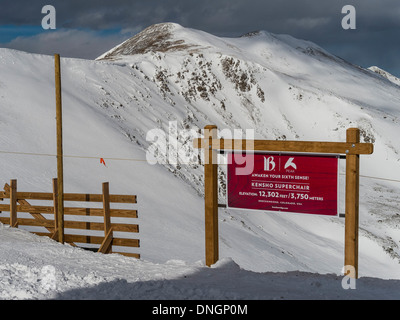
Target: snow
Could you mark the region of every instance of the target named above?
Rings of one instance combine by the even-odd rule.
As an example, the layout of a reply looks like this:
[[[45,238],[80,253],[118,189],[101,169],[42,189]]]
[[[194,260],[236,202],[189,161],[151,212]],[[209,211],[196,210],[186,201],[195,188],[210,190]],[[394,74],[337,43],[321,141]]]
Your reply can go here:
[[[372,66],[367,69],[370,70],[379,75],[387,79],[393,83],[397,85],[400,85],[400,79],[394,76],[388,72],[376,66]]]
[[[0,299],[322,299],[398,299],[400,223],[399,120],[400,87],[369,71],[333,56],[314,44],[285,35],[275,35],[265,32],[235,39],[221,38],[173,24],[164,26],[168,31],[164,40],[186,44],[181,49],[114,55],[115,47],[97,61],[62,58],[64,161],[65,192],[101,193],[101,182],[109,181],[111,194],[137,194],[142,260],[115,255],[104,255],[57,243],[45,237],[38,237],[23,230],[0,226]],[[150,130],[159,129],[168,134],[172,121],[180,132],[190,129],[198,130],[209,124],[217,124],[219,129],[255,129],[255,138],[272,139],[345,141],[345,129],[354,126],[361,128],[362,141],[374,142],[374,155],[361,157],[359,275],[356,290],[342,288],[343,275],[344,219],[294,214],[243,211],[228,209],[219,209],[220,261],[211,268],[204,267],[204,211],[202,166],[192,161],[188,164],[183,157],[189,153],[191,160],[198,158],[187,136],[179,135],[179,167],[166,161],[165,154],[156,155],[157,165],[146,163],[146,154],[153,142],[145,138]],[[51,191],[51,180],[56,173],[55,140],[54,57],[0,48],[0,183],[17,178],[20,191]],[[134,43],[127,41],[122,44],[124,53],[134,49]],[[220,188],[219,202],[225,202],[224,190]],[[158,151],[167,150],[165,140]],[[371,179],[367,177],[387,178],[395,181]],[[99,158],[104,158],[107,166],[100,164]],[[244,73],[248,80],[239,82]],[[17,152],[46,155],[24,155]]]
[[[36,236],[25,231],[2,226],[0,230],[0,247],[1,253],[0,276],[0,299],[99,299],[106,300],[110,299],[155,300],[192,300],[277,299],[400,299],[398,288],[400,280],[385,280],[367,277],[356,280],[355,289],[343,289],[342,282],[349,285],[350,281],[334,274],[325,275],[295,271],[289,272],[265,272],[259,273],[242,269],[231,258],[224,258],[210,268],[204,266],[202,262],[190,263],[180,260],[170,260],[162,264],[126,257],[116,254],[103,255],[67,245],[62,245],[45,237]]]

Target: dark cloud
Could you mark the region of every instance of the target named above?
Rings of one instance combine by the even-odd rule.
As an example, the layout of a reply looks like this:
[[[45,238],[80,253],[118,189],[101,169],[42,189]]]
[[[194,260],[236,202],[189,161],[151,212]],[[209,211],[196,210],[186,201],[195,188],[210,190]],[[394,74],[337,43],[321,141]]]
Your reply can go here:
[[[57,29],[80,30],[79,36],[83,36],[82,30],[86,30],[88,36],[92,35],[92,46],[97,38],[100,42],[101,31],[109,29],[131,30],[131,34],[126,34],[125,37],[152,24],[162,22],[175,22],[184,26],[203,30],[221,36],[238,36],[247,32],[257,30],[264,30],[275,33],[286,33],[296,37],[312,41],[354,63],[366,66],[377,64],[400,76],[400,65],[396,57],[399,47],[398,35],[400,30],[400,2],[396,0],[337,0],[333,1],[307,0],[206,0],[199,1],[189,0],[98,0],[94,1],[90,0],[42,0],[4,0],[8,3],[0,9],[0,25],[40,25],[42,17],[41,8],[48,3],[57,9]],[[343,5],[354,5],[357,13],[357,29],[344,31],[341,27],[341,21],[344,16],[341,12]],[[49,41],[49,37],[36,35],[36,40]],[[118,39],[121,35],[116,33],[112,36],[108,34],[108,39]],[[14,43],[28,42],[28,38],[22,38]],[[110,49],[105,47],[108,43],[104,42],[104,50]]]

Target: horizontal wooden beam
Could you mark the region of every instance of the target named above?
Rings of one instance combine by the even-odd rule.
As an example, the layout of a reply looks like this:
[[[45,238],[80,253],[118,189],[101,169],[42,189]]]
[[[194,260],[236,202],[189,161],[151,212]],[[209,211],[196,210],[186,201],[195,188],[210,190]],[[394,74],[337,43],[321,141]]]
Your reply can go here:
[[[104,241],[104,237],[98,236],[74,235],[66,234],[65,237],[65,241],[68,242],[87,243],[96,244],[100,244]],[[118,238],[113,238],[113,245],[118,246],[135,247],[139,247],[140,245],[140,240],[136,239]]]
[[[90,230],[99,231],[104,230],[104,223],[95,222],[77,221],[71,221],[67,220],[65,223],[65,229],[71,229]],[[42,220],[36,219],[22,218],[18,218],[18,225],[30,226],[43,227],[51,229],[50,232],[54,232],[54,220],[46,219]],[[135,224],[110,223],[113,230],[117,232],[124,232],[139,233],[139,226]],[[9,217],[0,217],[0,222],[7,225],[9,224]]]
[[[113,238],[113,245],[111,251],[108,253],[114,253],[123,255],[128,257],[132,257],[140,259],[140,254],[128,252],[122,252],[116,251],[118,246],[122,246],[136,248],[140,248],[140,240],[136,239],[131,239]],[[65,241],[72,245],[76,247],[74,242],[81,243],[100,244],[104,241],[103,237],[96,236],[76,235],[71,235],[65,234]],[[45,236],[52,237],[52,233],[34,232],[33,233],[41,236]]]
[[[111,227],[112,227],[114,231],[119,232],[124,232],[139,233],[139,225],[135,224],[121,224],[111,223]]]
[[[124,256],[131,257],[135,258],[140,259],[140,254],[132,253],[125,252],[121,252],[111,251],[111,253],[113,253],[120,254]]]
[[[242,140],[220,139],[213,139],[211,145],[212,149],[216,150],[261,151],[288,152],[320,153],[335,154],[347,154],[351,155],[358,154],[373,154],[373,143],[358,143],[336,142],[301,141],[288,141],[266,140]],[[208,147],[208,140],[199,138],[194,140],[193,144],[195,148],[201,148]]]
[[[75,243],[73,242],[81,243],[100,244],[103,242],[104,238],[105,237],[99,236],[80,235],[72,234],[65,234],[65,242],[70,243]]]
[[[53,230],[49,232],[53,232],[54,226],[54,220],[45,220],[47,219],[42,220],[36,219],[22,218],[18,218],[18,225],[31,226],[36,226],[41,227],[50,228]],[[9,224],[9,218],[5,217],[0,217],[0,222],[4,224]]]
[[[70,243],[78,243],[93,244],[97,244],[101,245],[104,240],[104,237],[100,236],[79,235],[73,234],[65,234],[65,242]],[[139,239],[117,238],[113,238],[113,246],[119,246],[132,247],[139,248],[140,246],[140,241]],[[46,236],[51,237],[52,235],[51,233],[37,232],[31,232],[40,236]]]
[[[54,208],[49,206],[33,206],[18,205],[16,208],[17,212],[22,212],[35,213],[54,213]],[[3,211],[10,211],[10,205],[6,204],[0,204],[0,210]]]
[[[135,247],[140,247],[140,240],[138,239],[119,238],[118,238],[114,238],[113,241],[113,245],[118,246]]]
[[[83,208],[71,207],[67,207],[63,209],[65,215],[76,215],[99,216],[103,216],[103,209],[99,208]],[[54,213],[54,206],[37,206],[17,205],[16,208],[17,212],[27,212],[33,214],[37,213],[50,214]],[[111,209],[110,211],[111,217],[137,218],[138,214],[137,210],[119,209]],[[0,211],[10,211],[10,205],[6,204],[0,204]]]
[[[103,194],[91,194],[69,193],[64,193],[64,201],[90,202],[102,202]],[[37,192],[17,192],[16,195],[17,199],[46,200],[53,200],[53,193]],[[137,203],[137,199],[136,195],[110,195],[110,202],[117,203],[133,203],[133,204]],[[0,194],[0,198],[10,198],[10,192],[1,191]]]
[[[64,222],[66,230],[67,229],[78,229],[89,230],[100,231],[104,230],[104,223],[102,222],[98,222],[76,221],[71,221],[67,220]],[[112,227],[114,231],[121,232],[125,232],[138,233],[139,231],[139,226],[135,224],[123,224],[111,223],[111,227]]]

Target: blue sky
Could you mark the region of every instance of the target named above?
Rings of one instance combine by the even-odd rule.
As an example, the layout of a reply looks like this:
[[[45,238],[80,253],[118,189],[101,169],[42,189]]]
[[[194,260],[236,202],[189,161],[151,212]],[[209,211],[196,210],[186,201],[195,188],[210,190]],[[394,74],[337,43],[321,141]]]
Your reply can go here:
[[[200,1],[188,0],[67,0],[0,0],[0,46],[37,53],[50,54],[57,52],[64,56],[93,59],[150,25],[162,22],[175,22],[187,27],[198,29],[220,36],[239,36],[251,31],[260,30],[281,34],[289,34],[295,37],[312,41],[352,63],[365,67],[376,65],[400,77],[400,62],[398,58],[400,50],[400,1],[396,0],[337,0],[333,1],[323,0],[204,0]],[[41,12],[43,5],[52,4],[56,10],[56,30],[42,30],[41,21],[45,15]],[[341,11],[344,5],[353,5],[356,10],[356,30],[343,30],[340,23],[344,16]]]
[[[9,42],[15,38],[19,36],[33,36],[42,32],[43,32],[43,30],[41,26],[33,26],[25,25],[27,26],[6,25],[0,25],[0,43],[5,43]]]

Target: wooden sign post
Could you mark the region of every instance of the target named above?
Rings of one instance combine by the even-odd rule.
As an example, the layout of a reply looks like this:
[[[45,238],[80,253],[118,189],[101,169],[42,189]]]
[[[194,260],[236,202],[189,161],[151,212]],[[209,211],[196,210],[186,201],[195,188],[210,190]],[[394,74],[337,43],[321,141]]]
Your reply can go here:
[[[347,137],[345,142],[290,141],[262,140],[247,141],[245,140],[231,140],[217,139],[217,127],[212,125],[204,127],[204,138],[194,139],[194,148],[203,148],[205,156],[205,240],[206,246],[205,250],[206,260],[206,265],[210,266],[218,261],[219,257],[218,250],[218,177],[217,150],[244,151],[268,151],[289,152],[346,155],[346,197],[345,220],[345,266],[350,266],[354,268],[356,279],[358,276],[358,232],[359,224],[358,220],[359,210],[359,154],[373,154],[373,144],[369,143],[360,143],[360,132],[358,128],[351,128],[346,131]]]
[[[210,125],[205,127],[205,139],[208,143],[204,150],[205,154],[205,230],[206,263],[208,267],[218,261],[219,256],[218,233],[218,178],[217,151],[211,147],[213,139],[217,139],[217,127]]]
[[[345,214],[345,266],[353,266],[355,274],[355,278],[358,278],[358,242],[359,220],[359,154],[346,155],[346,173]],[[349,128],[346,133],[346,141],[355,145],[360,142],[360,131],[356,128]]]
[[[63,155],[62,132],[62,108],[61,85],[61,79],[60,58],[60,54],[55,54],[55,78],[56,100],[56,114],[57,136],[57,189],[58,193],[57,206],[57,213],[58,217],[57,222],[58,241],[61,243],[64,243],[64,201],[63,178]]]

